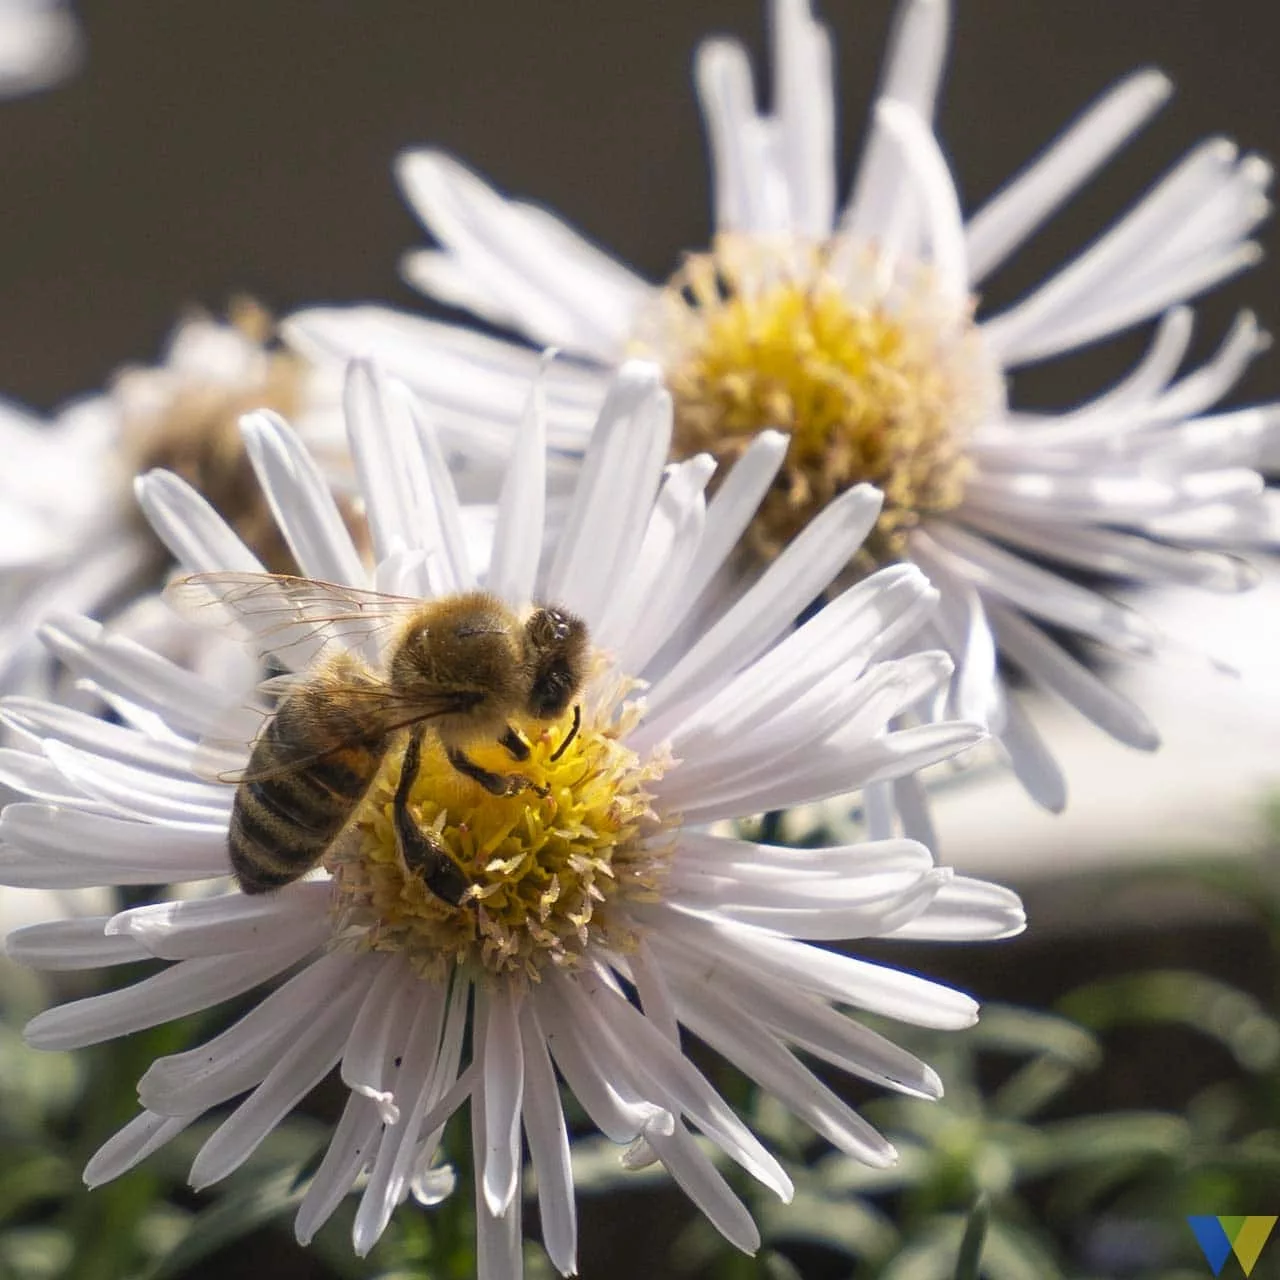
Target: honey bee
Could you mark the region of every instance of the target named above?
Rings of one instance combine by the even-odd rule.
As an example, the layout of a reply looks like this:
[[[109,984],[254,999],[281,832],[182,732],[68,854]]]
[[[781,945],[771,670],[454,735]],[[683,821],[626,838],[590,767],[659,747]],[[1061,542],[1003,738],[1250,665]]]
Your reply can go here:
[[[238,775],[228,837],[231,866],[242,891],[252,895],[290,884],[315,867],[350,820],[398,735],[408,729],[409,738],[393,806],[393,824],[403,861],[435,895],[456,907],[468,887],[468,880],[431,830],[414,823],[407,809],[425,732],[434,732],[454,769],[498,797],[542,790],[520,773],[500,773],[484,768],[465,753],[468,742],[498,741],[517,762],[528,759],[531,749],[509,721],[519,715],[550,722],[564,714],[579,692],[587,665],[588,639],[585,623],[559,606],[538,607],[523,620],[498,598],[480,591],[427,602],[281,575],[214,572],[182,579],[168,590],[179,607],[191,613],[220,602],[256,631],[265,654],[319,645],[321,660],[285,683],[285,691],[255,740],[247,767]],[[381,671],[349,650],[323,657],[324,634],[340,634],[345,642],[370,641],[390,631]],[[559,758],[578,731],[581,711],[575,704],[572,729],[550,758]]]

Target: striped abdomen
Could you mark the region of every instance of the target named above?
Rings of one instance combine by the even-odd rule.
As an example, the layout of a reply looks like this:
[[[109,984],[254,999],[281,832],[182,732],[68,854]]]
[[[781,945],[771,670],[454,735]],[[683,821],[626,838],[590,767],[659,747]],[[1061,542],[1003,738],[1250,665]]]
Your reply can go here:
[[[252,753],[244,782],[237,787],[228,834],[228,846],[233,871],[244,893],[259,893],[291,883],[315,866],[344,826],[375,777],[386,748],[386,739],[375,735],[350,743],[326,713],[324,698],[299,694],[288,697],[265,727]],[[292,759],[307,761],[291,769]],[[328,742],[341,743],[325,753]]]

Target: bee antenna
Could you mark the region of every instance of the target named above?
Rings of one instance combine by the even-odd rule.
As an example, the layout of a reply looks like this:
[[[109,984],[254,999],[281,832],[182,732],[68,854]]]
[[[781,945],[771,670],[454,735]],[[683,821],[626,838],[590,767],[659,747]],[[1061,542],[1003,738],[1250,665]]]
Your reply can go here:
[[[549,762],[556,762],[564,753],[578,733],[581,725],[581,705],[575,704],[574,708],[573,723],[567,735],[560,745],[549,758]]]

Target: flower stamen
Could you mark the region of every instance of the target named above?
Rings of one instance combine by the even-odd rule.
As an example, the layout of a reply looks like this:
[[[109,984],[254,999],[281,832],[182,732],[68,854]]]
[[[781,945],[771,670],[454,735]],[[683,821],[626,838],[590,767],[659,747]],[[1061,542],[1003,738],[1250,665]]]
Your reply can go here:
[[[389,753],[349,832],[325,858],[335,884],[336,931],[349,944],[380,951],[403,951],[423,974],[439,977],[460,964],[537,981],[543,965],[573,968],[593,937],[623,951],[632,945],[631,928],[614,908],[618,899],[650,894],[667,856],[648,838],[660,827],[647,785],[662,775],[667,761],[658,755],[644,762],[620,740],[620,725],[589,712],[570,738],[571,712],[556,724],[517,723],[531,749],[528,759],[516,763],[499,743],[470,745],[468,755],[484,768],[525,776],[534,785],[515,796],[496,796],[452,767],[442,746],[429,735],[423,742],[419,772],[409,791],[408,809],[413,821],[430,830],[470,883],[457,907],[436,896],[405,863],[395,840],[393,804],[405,752],[400,747]]]
[[[847,242],[721,235],[710,253],[691,256],[668,283],[637,331],[635,349],[664,363],[676,407],[672,454],[680,460],[706,450],[716,458],[721,474],[764,429],[781,429],[791,436],[786,459],[747,536],[753,551],[771,559],[835,496],[858,483],[871,482],[886,494],[881,518],[860,555],[866,569],[901,558],[907,535],[924,516],[953,509],[961,502],[969,466],[964,449],[966,438],[1002,395],[997,371],[982,351],[969,300],[959,307],[941,296],[931,271],[923,264],[894,260]]]

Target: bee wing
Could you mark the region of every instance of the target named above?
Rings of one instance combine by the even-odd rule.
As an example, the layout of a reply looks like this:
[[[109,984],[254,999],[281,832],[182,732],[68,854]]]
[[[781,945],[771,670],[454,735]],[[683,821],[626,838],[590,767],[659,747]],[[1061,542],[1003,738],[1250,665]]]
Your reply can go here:
[[[194,757],[194,770],[206,780],[235,784],[275,778],[308,768],[334,752],[368,741],[364,735],[353,735],[350,740],[329,744],[322,750],[313,750],[307,741],[273,743],[271,764],[251,769],[245,758],[275,712],[274,707],[243,705],[230,709],[211,734],[202,739]],[[474,706],[483,695],[472,691],[416,692],[410,700],[389,687],[354,683],[346,687],[328,682],[323,696],[341,699],[345,704],[364,713],[363,718],[388,734],[446,715],[462,713]],[[304,682],[298,677],[289,675],[266,680],[259,688],[279,700]],[[246,731],[247,724],[257,727]]]
[[[229,628],[246,638],[264,660],[272,660],[289,669],[309,666],[335,647],[356,651],[375,662],[384,644],[408,615],[423,605],[417,600],[301,577],[256,573],[220,572],[197,574],[175,580],[165,588],[165,597],[178,612],[199,625]]]
[[[230,706],[219,715],[208,733],[201,738],[191,758],[191,771],[203,781],[230,784],[242,781],[251,747],[274,711],[269,706],[246,703]]]

